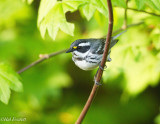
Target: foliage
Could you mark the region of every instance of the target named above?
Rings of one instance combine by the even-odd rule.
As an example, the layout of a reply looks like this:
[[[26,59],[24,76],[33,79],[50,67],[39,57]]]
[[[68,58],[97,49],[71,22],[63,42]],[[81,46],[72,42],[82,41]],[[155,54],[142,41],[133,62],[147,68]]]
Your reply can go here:
[[[52,58],[26,71],[20,75],[22,79],[23,87],[18,74],[15,72],[37,59],[40,53],[49,53],[68,48],[73,41],[80,38],[98,38],[106,35],[108,22],[107,9],[106,0],[65,0],[61,1],[53,0],[41,0],[40,5],[38,1],[28,0],[14,0],[14,2],[10,0],[0,0],[0,7],[0,64],[0,99],[3,103],[0,103],[1,112],[0,117],[11,116],[22,117],[26,117],[27,121],[21,123],[48,123],[65,124],[74,123],[78,116],[87,98],[91,88],[95,71],[91,72],[86,72],[77,68],[72,61],[70,54],[63,54]],[[125,124],[129,123],[138,124],[154,123],[159,124],[159,108],[160,62],[160,26],[159,21],[160,17],[149,14],[129,10],[127,11],[128,19],[128,24],[140,23],[142,20],[144,23],[140,25],[131,27],[119,38],[119,42],[112,50],[111,54],[112,62],[106,63],[108,67],[104,73],[103,78],[104,85],[100,89],[95,101],[84,122],[85,123],[93,123]],[[159,0],[130,0],[128,7],[146,11],[160,15],[159,4]],[[122,28],[124,19],[124,8],[126,8],[125,0],[112,0],[114,9],[114,30]],[[40,31],[37,31],[36,22]],[[43,41],[41,36],[46,38]],[[23,92],[18,93],[23,88]],[[56,38],[55,42],[51,41]],[[7,107],[4,103],[8,103]],[[50,36],[47,36],[47,31]],[[8,102],[10,97],[10,102]]]
[[[155,86],[158,83],[159,79],[159,58],[158,56],[159,52],[155,53],[153,52],[155,52],[152,47],[150,50],[150,45],[151,39],[147,39],[147,34],[140,32],[135,28],[133,29],[132,27],[132,30],[128,30],[128,31],[125,36],[126,37],[122,37],[121,40],[117,46],[118,47],[115,47],[112,53],[112,57],[117,58],[110,63],[109,62],[109,66],[114,67],[105,71],[107,72],[105,74],[109,76],[104,76],[104,77],[106,80],[111,78],[112,77],[113,78],[119,75],[122,73],[126,76],[122,82],[126,82],[124,89],[131,94],[135,95],[141,92],[149,85]],[[128,35],[133,31],[136,32],[132,35]],[[117,68],[117,69],[115,74],[115,70],[112,68]],[[137,37],[133,38],[136,34]],[[120,47],[117,49],[115,48]],[[152,44],[152,45],[156,46],[153,44]],[[120,54],[121,56],[118,55]]]
[[[74,25],[68,22],[67,21],[65,17],[65,13],[69,11],[72,12],[76,11],[80,6],[81,10],[81,11],[87,19],[88,20],[90,20],[96,10],[97,10],[106,16],[108,15],[107,10],[107,5],[106,0],[96,1],[98,0],[65,0],[61,1],[53,0],[42,0],[40,6],[39,10],[38,25],[39,28],[42,36],[44,38],[47,29],[49,34],[54,40],[56,36],[59,29],[60,29],[66,33],[73,35],[74,29]]]
[[[18,92],[18,91],[22,91],[22,85],[19,79],[19,76],[12,70],[10,66],[3,63],[0,63],[0,100],[5,103],[7,104],[10,96],[10,89],[11,89]]]
[[[64,32],[68,34],[73,35],[74,29],[74,25],[68,22],[67,21],[65,17],[65,13],[69,11],[72,12],[77,11],[75,10],[80,10],[81,12],[88,21],[92,18],[96,10],[103,14],[103,15],[107,17],[108,13],[106,0],[99,0],[101,1],[93,0],[65,0],[61,1],[53,0],[41,0],[41,4],[39,9],[38,20],[38,26],[40,30],[42,36],[44,39],[46,32],[46,30],[48,30],[49,36],[53,39],[55,40],[58,30],[60,29]],[[138,10],[140,10],[145,7],[145,4],[149,5],[152,8],[160,11],[159,6],[160,6],[160,2],[157,0],[150,1],[144,0],[135,0]],[[120,6],[126,8],[126,5],[124,0],[113,0],[113,5]]]
[[[28,2],[26,3],[30,4],[34,1],[32,0],[23,0],[23,2]]]

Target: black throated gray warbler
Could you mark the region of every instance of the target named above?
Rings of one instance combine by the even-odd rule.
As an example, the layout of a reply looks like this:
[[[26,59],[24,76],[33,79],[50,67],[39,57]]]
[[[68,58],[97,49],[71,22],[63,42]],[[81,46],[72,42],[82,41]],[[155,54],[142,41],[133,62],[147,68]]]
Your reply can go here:
[[[78,67],[84,70],[92,70],[96,68],[100,63],[102,59],[105,45],[106,39],[104,38],[100,38],[102,39],[80,39],[75,41],[71,44],[69,49],[68,49],[66,53],[72,52],[72,59]],[[107,61],[111,61],[110,55],[111,49],[118,41],[117,37],[121,35],[124,32],[120,32],[122,33],[115,35],[117,36],[112,37],[108,54],[107,59]]]

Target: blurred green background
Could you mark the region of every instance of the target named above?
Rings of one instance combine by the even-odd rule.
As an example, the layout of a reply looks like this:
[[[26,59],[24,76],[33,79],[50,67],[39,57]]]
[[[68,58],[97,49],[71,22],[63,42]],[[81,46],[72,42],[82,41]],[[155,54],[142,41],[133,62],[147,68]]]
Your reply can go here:
[[[143,21],[143,24],[129,28],[119,39],[120,39],[118,43],[112,50],[111,56],[112,62],[107,64],[107,68],[103,76],[103,84],[99,89],[96,97],[91,107],[84,120],[83,124],[160,124],[160,116],[159,112],[160,102],[160,17],[153,16],[149,14],[141,13],[134,11],[128,10],[128,24],[138,23]],[[6,105],[0,101],[0,117],[16,117],[21,118],[25,117],[27,121],[21,122],[11,122],[14,123],[39,124],[73,124],[78,117],[90,93],[93,83],[93,78],[96,71],[84,71],[75,66],[71,58],[71,54],[65,54],[65,53],[49,59],[39,64],[20,74],[23,85],[23,92],[16,92],[12,91],[9,103]],[[16,71],[24,67],[37,59],[38,59],[39,54],[51,53],[68,48],[74,40],[82,38],[99,38],[105,36],[107,31],[108,19],[98,12],[95,12],[94,17],[88,22],[79,11],[72,13],[68,12],[66,15],[67,20],[75,24],[75,29],[74,36],[70,36],[60,31],[59,31],[55,41],[54,41],[48,36],[43,40],[37,27],[37,19],[39,3],[40,1],[36,0],[30,5],[20,0],[0,0],[0,61],[9,63],[14,69]],[[124,9],[122,8],[114,7],[114,31],[122,27],[124,19]],[[158,12],[147,6],[144,9],[157,13]],[[129,6],[136,7],[136,3],[132,0]],[[1,123],[8,123],[6,122],[0,122]]]

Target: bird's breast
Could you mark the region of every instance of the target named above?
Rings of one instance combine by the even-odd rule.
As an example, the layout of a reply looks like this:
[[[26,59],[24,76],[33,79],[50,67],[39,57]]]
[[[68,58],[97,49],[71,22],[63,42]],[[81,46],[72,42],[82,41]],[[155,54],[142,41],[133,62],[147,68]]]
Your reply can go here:
[[[84,70],[91,70],[95,69],[98,65],[97,63],[91,63],[85,60],[86,59],[81,59],[81,60],[78,58],[76,58],[72,57],[72,59],[76,65],[77,66],[81,69]]]

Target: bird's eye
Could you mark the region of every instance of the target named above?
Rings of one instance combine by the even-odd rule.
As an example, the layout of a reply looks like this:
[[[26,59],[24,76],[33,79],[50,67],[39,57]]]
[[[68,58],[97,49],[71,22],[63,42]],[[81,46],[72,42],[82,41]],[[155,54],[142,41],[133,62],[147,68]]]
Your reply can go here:
[[[73,46],[73,49],[77,49],[77,46]]]

